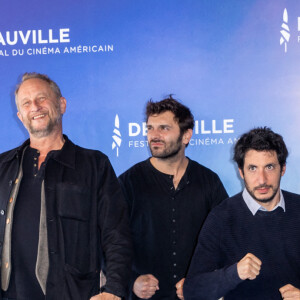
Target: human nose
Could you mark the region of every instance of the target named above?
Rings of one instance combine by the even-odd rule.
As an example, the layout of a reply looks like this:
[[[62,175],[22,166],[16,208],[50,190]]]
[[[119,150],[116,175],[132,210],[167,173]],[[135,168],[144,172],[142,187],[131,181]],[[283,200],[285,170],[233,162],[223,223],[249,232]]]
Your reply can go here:
[[[258,182],[261,186],[261,184],[265,184],[267,180],[267,178],[266,174],[264,170],[262,170],[258,172]]]
[[[33,100],[35,101],[32,101],[31,107],[31,111],[39,111],[41,108],[40,102],[37,100]]]
[[[154,129],[150,129],[152,130],[148,132],[148,137],[150,137],[150,139],[159,139],[161,135],[161,133],[159,129],[158,129],[152,128]]]

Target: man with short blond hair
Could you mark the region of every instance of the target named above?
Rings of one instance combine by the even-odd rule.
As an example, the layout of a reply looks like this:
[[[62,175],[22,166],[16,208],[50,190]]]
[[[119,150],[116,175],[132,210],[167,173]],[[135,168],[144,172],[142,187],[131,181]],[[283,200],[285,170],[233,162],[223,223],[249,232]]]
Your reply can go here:
[[[62,132],[62,117],[66,109],[66,100],[61,94],[59,86],[46,75],[35,73],[25,73],[15,93],[19,118],[27,130],[30,138],[19,147],[1,154],[0,159],[0,209],[1,299],[30,299],[39,300],[43,299],[82,300],[117,300],[124,296],[128,278],[130,273],[131,255],[131,245],[126,206],[118,181],[107,157],[101,152],[82,148],[72,143]],[[99,294],[100,272],[102,268],[102,258],[106,264],[106,284],[103,288],[103,293]]]

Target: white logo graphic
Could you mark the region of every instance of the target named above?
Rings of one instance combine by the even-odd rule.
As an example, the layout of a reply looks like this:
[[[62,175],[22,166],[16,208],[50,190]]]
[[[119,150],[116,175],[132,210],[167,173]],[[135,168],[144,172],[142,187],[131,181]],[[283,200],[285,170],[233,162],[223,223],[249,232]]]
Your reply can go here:
[[[119,118],[117,114],[115,117],[115,127],[113,131],[114,135],[112,136],[113,140],[112,145],[112,150],[116,148],[116,152],[118,158],[119,155],[119,148],[121,145],[122,140],[121,138],[121,134],[119,130],[120,127],[119,122]]]
[[[287,51],[287,43],[289,42],[290,36],[290,32],[289,27],[287,23],[288,23],[288,14],[286,9],[285,7],[283,14],[283,22],[281,26],[282,30],[280,31],[281,35],[280,40],[280,45],[284,44],[285,54]]]

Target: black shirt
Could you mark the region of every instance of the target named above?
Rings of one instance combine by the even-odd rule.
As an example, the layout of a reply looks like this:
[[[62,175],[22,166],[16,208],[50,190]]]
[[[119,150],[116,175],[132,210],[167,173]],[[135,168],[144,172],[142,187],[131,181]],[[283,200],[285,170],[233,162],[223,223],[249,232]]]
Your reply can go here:
[[[133,276],[130,289],[138,276],[146,274],[153,274],[159,281],[159,289],[151,299],[177,299],[175,286],[178,281],[185,277],[197,240],[198,234],[203,223],[210,210],[228,196],[219,178],[215,173],[194,161],[190,160],[185,173],[175,191],[173,183],[173,176],[162,173],[153,167],[149,159],[135,165],[119,177],[122,186],[129,206],[131,228],[133,236],[135,254],[133,268]],[[135,295],[131,295],[129,299],[138,299]]]

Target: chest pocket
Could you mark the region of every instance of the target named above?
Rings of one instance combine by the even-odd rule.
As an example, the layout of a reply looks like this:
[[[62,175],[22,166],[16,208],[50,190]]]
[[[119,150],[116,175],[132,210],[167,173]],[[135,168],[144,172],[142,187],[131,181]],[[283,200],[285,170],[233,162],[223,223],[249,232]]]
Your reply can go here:
[[[78,273],[87,273],[90,269],[90,259],[91,239],[90,235],[91,233],[90,229],[91,197],[91,191],[86,187],[63,183],[57,184],[57,196],[58,214],[60,219],[64,243],[64,257],[65,263],[78,271]]]
[[[91,193],[89,188],[65,183],[61,183],[57,185],[58,212],[59,216],[66,218],[82,221],[88,221],[89,219],[91,202]]]

